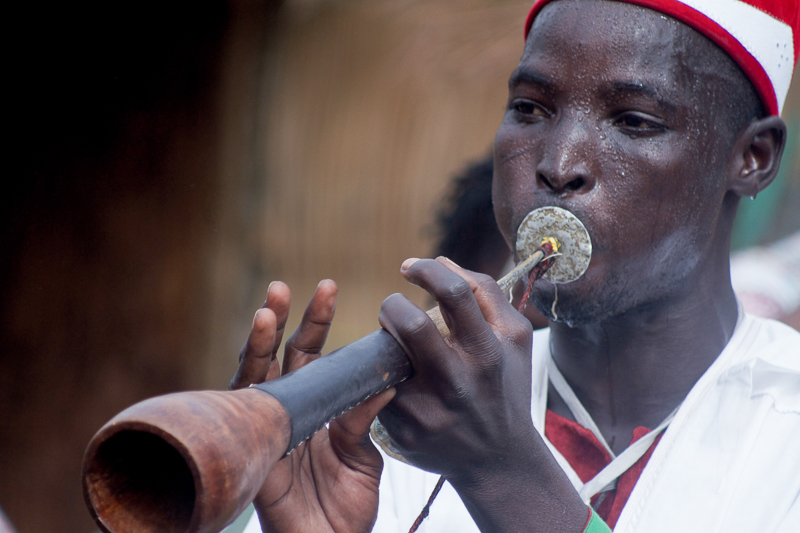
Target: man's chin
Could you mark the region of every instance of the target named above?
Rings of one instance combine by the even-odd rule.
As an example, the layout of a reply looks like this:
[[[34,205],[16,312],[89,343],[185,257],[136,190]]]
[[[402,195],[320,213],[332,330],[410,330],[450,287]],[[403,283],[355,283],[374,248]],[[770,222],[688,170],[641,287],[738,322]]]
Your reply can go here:
[[[575,302],[564,301],[560,298],[554,302],[552,298],[546,299],[532,296],[531,303],[550,321],[564,324],[570,327],[577,327],[591,323],[597,322],[606,317],[602,311],[601,307],[584,301],[584,302],[579,301]]]
[[[632,303],[635,299],[629,292],[629,285],[614,282],[614,276],[608,276],[603,284],[577,281],[572,283],[555,285],[548,283],[541,284],[532,292],[530,304],[535,306],[548,320],[574,327],[601,322],[616,315],[624,313],[627,307],[626,303]]]

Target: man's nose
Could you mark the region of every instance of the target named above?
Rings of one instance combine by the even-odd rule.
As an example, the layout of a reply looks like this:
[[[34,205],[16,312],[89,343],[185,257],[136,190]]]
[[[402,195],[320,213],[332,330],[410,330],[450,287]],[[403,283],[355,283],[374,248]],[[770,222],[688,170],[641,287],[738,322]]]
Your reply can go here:
[[[560,196],[567,196],[573,194],[583,194],[592,190],[596,182],[596,178],[592,169],[592,155],[596,157],[599,147],[596,142],[599,136],[593,134],[587,120],[582,120],[575,116],[562,116],[548,137],[545,149],[536,169],[537,186]]]

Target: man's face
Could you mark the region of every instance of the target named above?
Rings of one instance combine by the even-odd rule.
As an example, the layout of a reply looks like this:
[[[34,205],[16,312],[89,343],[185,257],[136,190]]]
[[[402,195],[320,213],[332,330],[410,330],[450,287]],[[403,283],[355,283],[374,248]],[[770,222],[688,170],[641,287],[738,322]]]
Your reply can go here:
[[[716,74],[693,56],[698,36],[693,30],[652,11],[627,4],[594,0],[563,0],[547,5],[536,19],[519,66],[510,79],[508,108],[496,137],[493,199],[498,223],[507,240],[513,244],[518,224],[531,209],[551,204],[571,210],[584,222],[593,240],[594,249],[590,268],[580,280],[559,286],[556,312],[562,320],[577,323],[591,322],[657,301],[691,287],[687,280],[717,266],[712,259],[727,247],[725,224],[720,223],[730,153],[730,135],[715,134],[723,120],[713,110],[722,108],[715,99]],[[553,300],[553,286],[544,282],[534,292],[534,301],[543,312],[548,311]]]

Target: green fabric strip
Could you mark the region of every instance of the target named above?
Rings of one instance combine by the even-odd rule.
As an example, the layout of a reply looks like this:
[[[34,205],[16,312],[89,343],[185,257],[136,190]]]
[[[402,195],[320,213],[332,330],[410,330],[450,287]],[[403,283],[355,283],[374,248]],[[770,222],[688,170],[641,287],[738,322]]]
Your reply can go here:
[[[591,515],[588,524],[582,533],[611,533],[611,530],[601,518],[590,508]]]

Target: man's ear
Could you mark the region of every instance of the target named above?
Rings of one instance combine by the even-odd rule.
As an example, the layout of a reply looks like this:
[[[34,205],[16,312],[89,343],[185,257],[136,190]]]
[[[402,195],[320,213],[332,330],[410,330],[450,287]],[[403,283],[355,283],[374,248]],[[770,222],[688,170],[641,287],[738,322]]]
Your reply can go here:
[[[769,185],[777,174],[786,139],[786,125],[780,117],[770,116],[752,122],[740,134],[737,138],[735,146],[733,165],[733,171],[730,175],[730,190],[743,197],[754,197]]]

